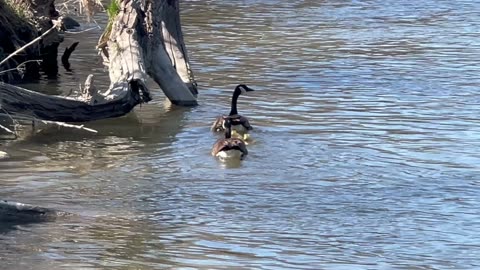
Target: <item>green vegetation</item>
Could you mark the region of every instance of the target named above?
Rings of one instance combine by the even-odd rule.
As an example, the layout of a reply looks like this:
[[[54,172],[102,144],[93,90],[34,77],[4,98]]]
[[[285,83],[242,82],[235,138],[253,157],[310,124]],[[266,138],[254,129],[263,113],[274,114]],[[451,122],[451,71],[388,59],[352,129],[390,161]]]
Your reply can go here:
[[[112,0],[110,4],[107,8],[107,13],[109,17],[109,21],[112,21],[114,17],[118,14],[120,10],[120,6],[119,5],[118,0]]]
[[[107,41],[110,35],[112,29],[113,21],[115,17],[120,11],[120,6],[118,0],[112,0],[107,8],[107,12],[109,19],[106,27],[104,33],[103,33],[99,43],[103,43]]]

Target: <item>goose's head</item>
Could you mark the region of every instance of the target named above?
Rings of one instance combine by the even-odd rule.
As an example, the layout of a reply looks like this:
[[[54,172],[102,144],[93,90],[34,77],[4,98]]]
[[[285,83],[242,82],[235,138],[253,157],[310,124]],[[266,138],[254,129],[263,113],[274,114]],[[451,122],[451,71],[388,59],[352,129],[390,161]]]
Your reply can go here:
[[[235,91],[238,91],[240,95],[241,94],[246,94],[247,92],[254,91],[254,89],[248,87],[247,85],[243,84],[239,84],[235,89]]]

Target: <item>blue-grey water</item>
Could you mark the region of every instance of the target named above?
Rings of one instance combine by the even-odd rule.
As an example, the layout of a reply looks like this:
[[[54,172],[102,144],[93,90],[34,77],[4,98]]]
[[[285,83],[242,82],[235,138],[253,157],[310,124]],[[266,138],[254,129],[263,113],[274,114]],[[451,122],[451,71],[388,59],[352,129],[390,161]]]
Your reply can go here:
[[[74,130],[45,129],[0,146],[13,157],[0,163],[0,198],[52,207],[73,212],[79,216],[48,223],[3,226],[0,232],[0,269],[41,269],[443,269],[480,269],[480,99],[478,92],[480,81],[480,2],[471,0],[455,1],[396,1],[390,0],[348,1],[334,0],[274,1],[199,1],[181,1],[183,32],[200,91],[198,108],[171,107],[157,88],[153,102],[136,109],[135,113],[123,118],[87,124],[100,132],[96,135]],[[240,164],[222,164],[209,155],[216,138],[208,129],[216,115],[228,112],[232,88],[239,83],[245,83],[259,91],[239,99],[239,112],[250,118],[254,129],[247,159]],[[81,42],[71,61],[74,73],[61,71],[59,79],[31,86],[52,93],[64,93],[77,88],[90,72],[96,72],[100,85],[109,82],[94,49],[101,29],[75,35],[67,33],[64,47],[77,40]]]

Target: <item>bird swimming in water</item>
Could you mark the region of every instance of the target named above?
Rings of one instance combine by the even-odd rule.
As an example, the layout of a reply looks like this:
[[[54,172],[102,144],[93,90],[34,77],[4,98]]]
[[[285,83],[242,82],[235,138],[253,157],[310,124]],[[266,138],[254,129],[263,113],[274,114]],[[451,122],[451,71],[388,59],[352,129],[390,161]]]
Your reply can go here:
[[[245,133],[237,132],[236,130],[232,129],[231,133],[231,137],[233,138],[237,138],[241,139],[246,143],[244,144],[249,145],[250,142],[252,142],[252,140],[249,133]]]
[[[243,160],[246,155],[248,155],[248,151],[245,143],[242,139],[236,138],[231,138],[231,131],[232,123],[231,119],[227,118],[224,123],[225,131],[225,138],[218,139],[214,145],[211,152],[212,155],[221,159],[221,160],[230,159],[238,159]]]
[[[243,135],[244,134],[253,129],[249,122],[247,118],[239,114],[237,110],[237,104],[238,98],[241,94],[245,94],[255,90],[250,88],[244,84],[239,84],[235,89],[231,101],[231,109],[229,115],[225,116],[225,115],[218,116],[210,129],[215,132],[225,131],[225,123],[226,119],[231,119],[232,129]]]

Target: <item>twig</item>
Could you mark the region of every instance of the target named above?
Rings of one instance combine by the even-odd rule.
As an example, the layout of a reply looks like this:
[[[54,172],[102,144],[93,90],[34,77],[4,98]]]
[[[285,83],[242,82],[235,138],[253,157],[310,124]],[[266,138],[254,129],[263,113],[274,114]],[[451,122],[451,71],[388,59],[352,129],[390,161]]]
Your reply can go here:
[[[0,104],[0,108],[12,121],[15,125],[19,125],[19,122],[15,120],[7,110],[5,110],[1,105],[3,104]]]
[[[13,131],[6,127],[0,124],[0,128],[10,133],[15,135],[16,136],[18,135]]]
[[[65,33],[72,34],[77,34],[86,32],[97,29],[101,29],[101,28],[98,24],[94,27],[93,27],[80,31],[65,31]]]
[[[70,10],[68,4],[70,4],[70,2],[76,2],[79,0],[70,0],[68,1],[67,1],[61,4],[62,8],[60,11],[63,11],[65,9],[68,11],[65,13],[70,14]]]
[[[0,75],[11,71],[15,71],[15,70],[21,73],[22,72],[24,72],[20,69],[22,69],[24,64],[31,62],[37,62],[39,65],[41,61],[42,63],[42,60],[29,60],[24,62],[23,62],[17,66],[17,67],[6,70],[0,72]]]
[[[12,118],[12,116],[6,110],[2,108],[1,103],[0,105],[0,109],[9,117],[13,124],[14,130],[15,131],[13,131],[6,127],[0,124],[0,128],[1,128],[6,131],[14,135],[14,138],[17,139],[18,137],[16,130],[16,128],[18,123],[19,122]]]
[[[83,130],[94,133],[98,133],[98,131],[90,128],[88,128],[83,125],[75,125],[57,121],[51,121],[38,119],[34,117],[26,115],[20,114],[14,114],[13,117],[19,120],[34,121],[39,122],[45,124],[51,124],[64,127],[70,128],[74,128]]]
[[[61,18],[60,18],[56,21],[51,20],[55,23],[54,24],[51,28],[46,31],[41,35],[14,52],[8,56],[0,62],[0,66],[2,65],[11,58],[28,47],[34,44],[48,34],[61,25]]]
[[[70,3],[71,2],[76,2],[79,0],[70,0],[63,2],[62,5],[66,5]]]
[[[84,130],[94,133],[98,133],[98,131],[96,130],[84,127],[84,125],[76,125],[68,124],[63,122],[53,121],[41,120],[37,119],[37,121],[43,122],[45,124],[53,124],[64,127],[73,128]]]

